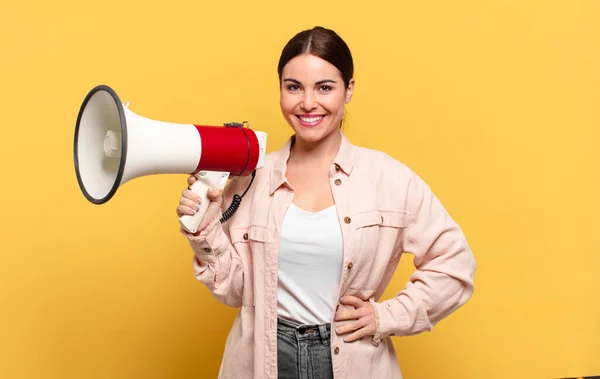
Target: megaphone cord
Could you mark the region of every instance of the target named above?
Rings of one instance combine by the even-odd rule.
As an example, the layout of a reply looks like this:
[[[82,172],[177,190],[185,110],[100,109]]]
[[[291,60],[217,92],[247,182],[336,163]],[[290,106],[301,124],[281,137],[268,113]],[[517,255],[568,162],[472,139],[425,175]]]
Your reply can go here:
[[[233,198],[231,203],[227,210],[223,214],[222,218],[220,219],[220,223],[224,223],[232,217],[239,207],[241,203],[242,199],[248,191],[254,180],[256,171],[253,171],[251,175],[251,179],[246,189],[242,195],[236,194],[233,195]]]

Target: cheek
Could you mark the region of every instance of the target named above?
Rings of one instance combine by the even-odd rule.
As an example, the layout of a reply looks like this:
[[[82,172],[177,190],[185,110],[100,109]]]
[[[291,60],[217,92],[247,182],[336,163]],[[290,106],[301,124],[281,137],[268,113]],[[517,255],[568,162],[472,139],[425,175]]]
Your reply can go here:
[[[288,96],[284,94],[283,93],[280,97],[280,107],[282,111],[282,112],[287,113],[291,112],[294,108],[294,104],[293,99],[292,99]]]
[[[337,116],[343,114],[345,106],[345,97],[343,96],[335,96],[328,99],[327,100],[326,107],[329,112],[336,115]]]

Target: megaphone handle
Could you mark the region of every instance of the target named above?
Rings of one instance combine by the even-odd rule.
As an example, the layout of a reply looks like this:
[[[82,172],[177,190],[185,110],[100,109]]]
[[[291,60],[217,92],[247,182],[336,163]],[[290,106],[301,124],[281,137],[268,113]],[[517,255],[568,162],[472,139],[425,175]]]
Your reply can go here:
[[[210,188],[214,188],[218,190],[223,190],[229,176],[229,172],[202,171],[195,175],[197,179],[190,187],[190,189],[201,198],[200,209],[193,215],[184,215],[179,218],[179,223],[183,229],[192,234],[197,232],[198,228],[204,217],[210,203],[207,192]]]

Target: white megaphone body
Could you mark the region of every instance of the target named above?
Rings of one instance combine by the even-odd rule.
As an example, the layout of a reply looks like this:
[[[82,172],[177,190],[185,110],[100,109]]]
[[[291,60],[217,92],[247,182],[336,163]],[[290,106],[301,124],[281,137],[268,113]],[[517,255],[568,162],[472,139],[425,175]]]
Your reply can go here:
[[[184,215],[179,220],[183,229],[195,234],[208,206],[207,192],[209,188],[223,189],[230,176],[243,176],[254,175],[256,169],[263,167],[266,153],[267,134],[233,123],[222,126],[208,126],[162,122],[141,117],[128,109],[128,103],[122,103],[114,90],[106,85],[95,86],[87,95],[79,111],[75,130],[74,147],[75,170],[79,186],[87,200],[94,204],[103,204],[110,200],[120,186],[135,178],[155,174],[184,174],[195,175],[198,180],[189,188],[202,198],[200,209],[193,215]],[[235,195],[233,204],[220,221],[225,222],[237,208],[242,197]]]

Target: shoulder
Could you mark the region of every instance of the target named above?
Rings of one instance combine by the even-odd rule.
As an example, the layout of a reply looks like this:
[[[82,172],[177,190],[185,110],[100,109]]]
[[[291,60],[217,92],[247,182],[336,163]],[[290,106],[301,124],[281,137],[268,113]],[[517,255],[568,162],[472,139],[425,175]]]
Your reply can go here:
[[[396,179],[409,180],[417,175],[408,165],[388,153],[376,149],[354,145],[354,162],[357,172],[361,175],[369,176],[373,179],[377,178],[382,180],[391,179]]]
[[[364,188],[366,192],[373,193],[380,203],[380,207],[395,209],[396,207],[411,211],[426,198],[432,196],[432,190],[423,178],[419,175],[408,165],[390,154],[376,149],[356,146],[354,156],[353,182],[360,188]]]

